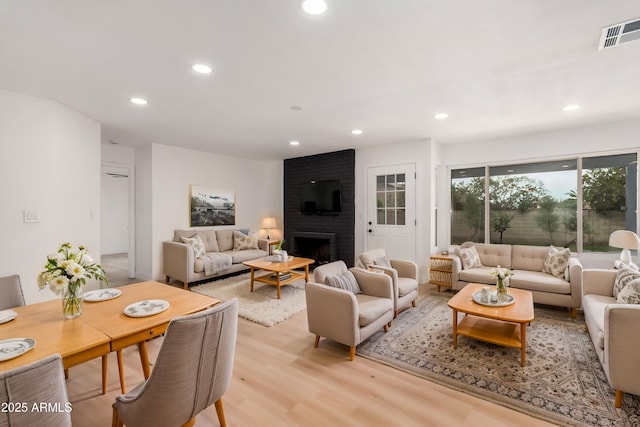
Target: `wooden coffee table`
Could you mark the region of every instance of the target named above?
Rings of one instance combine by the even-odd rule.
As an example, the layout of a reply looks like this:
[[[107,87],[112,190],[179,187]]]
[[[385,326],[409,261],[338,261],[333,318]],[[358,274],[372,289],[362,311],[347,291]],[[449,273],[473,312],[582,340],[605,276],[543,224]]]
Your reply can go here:
[[[457,336],[461,335],[502,346],[521,348],[521,366],[525,367],[526,343],[526,325],[534,320],[534,312],[532,292],[524,290],[509,288],[507,293],[515,298],[515,302],[509,306],[499,307],[484,306],[473,301],[472,296],[475,292],[480,292],[483,287],[488,285],[470,283],[449,300],[448,304],[453,310],[453,347],[457,349]],[[458,324],[458,311],[466,314]],[[491,291],[495,290],[495,286],[491,286]]]
[[[283,285],[289,284],[304,277],[306,283],[309,279],[309,265],[316,262],[312,259],[297,257],[292,257],[288,262],[269,262],[262,258],[243,262],[243,264],[250,267],[250,289],[253,293],[254,281],[265,283],[272,286],[276,286],[277,290],[277,298],[281,299],[280,288]],[[270,274],[255,277],[255,270],[261,270],[268,271]],[[292,270],[304,268],[304,275]],[[281,274],[290,274],[291,276],[285,279],[281,279]],[[270,276],[275,275],[275,277]]]

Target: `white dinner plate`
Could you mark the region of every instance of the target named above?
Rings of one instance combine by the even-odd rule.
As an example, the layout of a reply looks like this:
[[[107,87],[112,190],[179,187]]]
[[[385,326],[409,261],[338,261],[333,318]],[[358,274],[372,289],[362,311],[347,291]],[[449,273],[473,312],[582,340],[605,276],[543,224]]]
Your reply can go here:
[[[164,300],[154,299],[148,299],[150,300],[145,300],[134,303],[126,307],[124,310],[125,315],[132,317],[145,317],[155,315],[164,311],[169,308],[169,302]]]
[[[25,353],[35,347],[36,343],[34,339],[28,338],[13,338],[0,341],[0,361],[4,361],[12,359],[21,355]]]
[[[93,302],[97,302],[110,300],[116,298],[121,295],[121,290],[112,288],[102,289],[91,291],[84,293],[84,301]]]
[[[2,324],[10,321],[14,319],[17,315],[18,314],[14,311],[9,309],[10,310],[4,310],[0,311],[0,324]]]

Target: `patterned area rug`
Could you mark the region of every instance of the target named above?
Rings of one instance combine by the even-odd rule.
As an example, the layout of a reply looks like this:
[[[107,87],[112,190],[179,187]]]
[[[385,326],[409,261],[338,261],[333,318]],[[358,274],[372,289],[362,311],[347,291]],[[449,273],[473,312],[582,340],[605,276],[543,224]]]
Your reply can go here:
[[[281,299],[277,299],[276,288],[259,282],[254,282],[254,292],[250,292],[249,272],[228,278],[189,286],[192,291],[225,301],[237,297],[239,301],[239,316],[266,326],[272,326],[285,320],[306,308],[305,284],[303,279],[281,287]],[[265,273],[255,273],[260,275]]]
[[[527,329],[526,367],[520,367],[520,349],[500,347],[462,336],[458,336],[458,348],[454,351],[452,343],[452,311],[446,304],[452,292],[433,292],[418,302],[418,307],[401,312],[388,333],[380,332],[375,334],[357,348],[357,354],[478,397],[560,425],[575,426],[640,426],[640,397],[625,393],[622,410],[614,407],[614,391],[609,385],[590,341],[580,314],[574,321],[566,311],[536,306],[535,319]]]

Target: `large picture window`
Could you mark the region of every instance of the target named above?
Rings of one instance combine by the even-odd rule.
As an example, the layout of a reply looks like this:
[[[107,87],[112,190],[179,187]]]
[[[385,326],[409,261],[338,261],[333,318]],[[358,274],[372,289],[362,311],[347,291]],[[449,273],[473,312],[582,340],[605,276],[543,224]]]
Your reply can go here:
[[[610,232],[622,229],[636,231],[637,183],[637,153],[616,155],[597,156],[545,162],[456,169],[451,171],[451,244],[459,244],[465,241],[537,245],[549,245],[569,247],[573,251],[601,251],[615,250],[607,245]]]
[[[451,175],[451,188],[452,210],[451,208],[452,240],[452,244],[459,244],[467,241],[484,242],[485,194],[485,167],[475,168],[452,170]]]
[[[582,165],[583,199],[582,215],[583,219],[584,250],[593,251],[609,251],[608,242],[609,236],[613,231],[624,229],[636,232],[637,178],[637,154],[628,154],[585,158]]]
[[[490,180],[490,211],[491,243],[498,243],[563,246],[576,250],[576,214],[577,160],[572,160],[493,167],[489,168]]]

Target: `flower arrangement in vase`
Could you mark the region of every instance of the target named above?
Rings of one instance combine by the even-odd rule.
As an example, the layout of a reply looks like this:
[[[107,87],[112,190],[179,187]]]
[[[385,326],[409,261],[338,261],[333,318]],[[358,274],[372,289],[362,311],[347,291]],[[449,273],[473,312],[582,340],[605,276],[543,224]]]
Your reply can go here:
[[[62,296],[63,306],[63,312],[66,318],[74,318],[80,316],[82,312],[83,295],[82,291],[87,279],[92,278],[108,283],[102,266],[94,261],[87,251],[85,247],[80,245],[75,252],[70,243],[63,243],[56,253],[47,256],[47,262],[42,272],[38,276],[37,281],[40,291],[48,286],[55,294]]]
[[[279,257],[280,257],[281,262],[286,262],[288,259],[288,255],[287,251],[282,249],[282,246],[285,241],[284,239],[278,243],[273,251],[273,254]]]
[[[490,275],[496,278],[496,285],[498,302],[503,303],[508,300],[507,287],[506,279],[512,274],[510,270],[502,268],[498,265],[497,267],[489,272]]]

